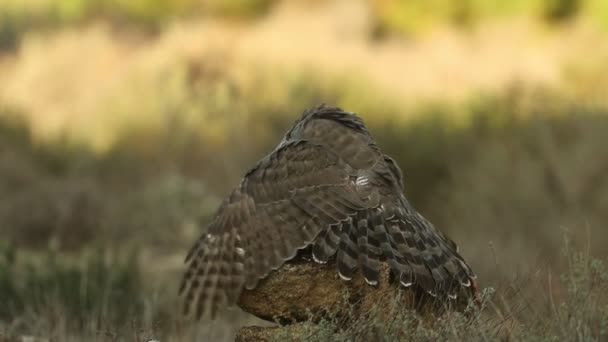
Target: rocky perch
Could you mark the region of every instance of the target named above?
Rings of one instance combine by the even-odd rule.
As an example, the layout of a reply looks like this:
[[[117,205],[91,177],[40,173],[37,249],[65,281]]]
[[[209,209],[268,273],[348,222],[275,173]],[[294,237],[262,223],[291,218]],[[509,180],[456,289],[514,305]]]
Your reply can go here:
[[[308,261],[299,261],[287,263],[264,278],[255,289],[243,291],[238,304],[243,310],[260,318],[279,323],[278,327],[246,327],[237,332],[236,341],[272,341],[273,337],[288,330],[290,336],[297,336],[302,327],[301,322],[312,320],[317,321],[324,317],[337,317],[344,322],[374,313],[388,318],[396,308],[416,310],[422,316],[436,316],[449,307],[463,309],[466,305],[466,300],[451,300],[434,298],[418,289],[399,287],[391,278],[388,265],[382,264],[379,286],[368,285],[361,275],[356,274],[350,282],[339,278],[335,264],[320,264]]]

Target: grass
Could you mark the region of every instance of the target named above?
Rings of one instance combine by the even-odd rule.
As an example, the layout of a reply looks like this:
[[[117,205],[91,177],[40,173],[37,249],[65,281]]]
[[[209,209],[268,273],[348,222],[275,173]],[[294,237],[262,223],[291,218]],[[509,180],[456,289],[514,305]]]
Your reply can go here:
[[[0,333],[9,338],[32,334],[53,340],[76,340],[84,338],[95,340],[127,340],[133,338],[187,339],[197,335],[194,322],[186,323],[176,312],[175,289],[149,285],[150,276],[141,271],[134,254],[113,257],[99,250],[84,254],[78,262],[61,254],[48,252],[43,257],[44,261],[3,246],[0,262],[0,297],[5,304],[0,312]],[[365,318],[345,324],[330,317],[318,323],[307,322],[295,332],[287,329],[275,336],[277,341],[294,338],[304,341],[332,340],[339,341],[393,340],[432,341],[438,339],[476,341],[500,340],[527,341],[603,341],[608,335],[608,268],[603,261],[590,256],[587,251],[575,250],[567,239],[563,250],[563,260],[569,267],[559,278],[546,273],[522,286],[543,289],[542,301],[531,301],[529,296],[540,295],[525,288],[517,288],[517,294],[499,291],[489,288],[484,289],[482,309],[472,302],[463,313],[452,313],[438,317],[423,317],[395,303],[390,319],[373,312]],[[157,297],[166,297],[158,302]]]
[[[5,112],[0,121],[0,177],[0,193],[5,204],[0,211],[0,225],[4,235],[0,273],[0,298],[5,305],[0,313],[0,331],[10,336],[34,335],[64,339],[113,337],[119,340],[140,334],[168,339],[201,336],[229,339],[236,323],[220,323],[213,327],[181,321],[175,287],[181,271],[181,257],[208,221],[220,198],[254,159],[274,144],[285,127],[295,118],[281,114],[300,111],[294,106],[320,99],[349,99],[353,90],[319,88],[302,77],[284,97],[269,103],[248,95],[248,88],[234,93],[234,100],[224,101],[186,96],[198,106],[208,109],[209,101],[223,112],[241,110],[246,102],[249,117],[255,117],[248,137],[235,137],[237,146],[197,132],[190,124],[174,121],[168,132],[145,125],[120,137],[113,146],[102,154],[69,140],[59,139],[52,143],[36,144],[25,122]],[[547,115],[526,95],[508,95],[474,102],[463,108],[433,105],[416,110],[425,114],[406,121],[396,119],[407,110],[370,96],[352,104],[361,108],[383,108],[385,119],[371,118],[367,122],[384,150],[395,157],[405,171],[406,193],[419,210],[461,244],[462,251],[479,274],[482,286],[495,289],[483,313],[470,316],[450,315],[428,325],[410,312],[401,313],[389,328],[382,320],[363,322],[344,328],[331,321],[305,328],[311,339],[329,334],[343,340],[386,333],[416,340],[452,339],[459,340],[603,340],[606,331],[605,292],[605,209],[608,187],[602,172],[606,162],[601,152],[603,135],[608,128],[608,115],[601,109],[552,100],[556,109]],[[230,156],[231,175],[226,176],[225,164],[208,164],[218,151]],[[564,226],[572,228],[565,256],[560,253]],[[240,313],[235,322],[253,322]],[[258,81],[260,89],[272,86]],[[453,114],[467,110],[466,117]],[[577,252],[583,244],[588,250]]]
[[[49,336],[55,336],[59,333],[81,330],[88,325],[98,323],[102,329],[103,325],[114,326],[131,318],[143,308],[143,298],[139,293],[142,286],[140,272],[133,255],[122,259],[111,258],[100,250],[90,254],[84,254],[79,261],[51,251],[45,252],[43,256],[44,264],[39,260],[31,260],[20,252],[4,247],[0,276],[0,284],[3,306],[0,316],[6,319],[13,317],[23,317],[22,321],[18,321],[10,328],[15,330],[48,329]],[[45,317],[41,321],[38,317]],[[40,326],[46,324],[50,326]]]

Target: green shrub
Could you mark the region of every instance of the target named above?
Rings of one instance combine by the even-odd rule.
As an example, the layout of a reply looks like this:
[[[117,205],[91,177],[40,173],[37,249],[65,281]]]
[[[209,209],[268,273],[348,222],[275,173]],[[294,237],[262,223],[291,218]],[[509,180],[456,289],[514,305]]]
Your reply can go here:
[[[583,0],[545,0],[544,10],[544,16],[547,20],[552,21],[561,21],[572,17],[576,15],[580,10]]]
[[[425,1],[415,0],[372,0],[377,33],[384,34],[393,34],[409,36],[415,36],[426,31],[440,26],[453,25],[460,27],[468,27],[472,25],[499,17],[511,17],[515,16],[536,18],[550,23],[554,23],[576,17],[586,8],[596,8],[591,12],[595,18],[606,17],[606,8],[601,8],[597,5],[595,0],[528,0],[505,1],[495,0],[464,0],[460,1],[440,0]]]
[[[249,18],[258,16],[267,12],[271,6],[276,3],[276,0],[205,0],[203,6],[203,11],[218,16],[242,18]]]

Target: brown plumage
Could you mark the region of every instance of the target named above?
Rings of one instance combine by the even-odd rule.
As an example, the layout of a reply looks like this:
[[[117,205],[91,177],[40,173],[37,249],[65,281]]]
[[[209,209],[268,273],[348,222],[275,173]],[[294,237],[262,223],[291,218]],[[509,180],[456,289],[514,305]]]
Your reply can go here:
[[[221,307],[235,304],[243,288],[254,289],[259,280],[294,256],[298,250],[312,245],[312,257],[317,263],[335,262],[341,279],[350,280],[358,269],[369,285],[377,285],[379,264],[384,261],[389,264],[393,277],[406,287],[415,285],[433,296],[448,296],[453,299],[462,287],[470,287],[476,295],[475,275],[457,251],[456,244],[442,234],[412,207],[403,194],[401,172],[395,161],[381,152],[361,119],[357,116],[333,107],[322,106],[305,111],[276,149],[257,163],[222,203],[207,230],[193,246],[186,259],[188,266],[179,291],[185,296],[185,312],[193,312],[198,317],[209,314],[212,318]]]

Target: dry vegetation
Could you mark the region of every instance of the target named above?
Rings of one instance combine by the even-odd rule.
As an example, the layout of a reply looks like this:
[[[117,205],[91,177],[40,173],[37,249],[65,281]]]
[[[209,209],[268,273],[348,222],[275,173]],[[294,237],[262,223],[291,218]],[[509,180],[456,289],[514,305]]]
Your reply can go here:
[[[477,271],[485,291],[485,310],[446,316],[429,325],[411,312],[401,312],[390,322],[374,318],[344,327],[331,319],[319,325],[303,325],[300,337],[306,340],[358,340],[406,338],[412,340],[468,340],[608,341],[608,229],[608,156],[606,149],[608,114],[605,98],[608,47],[602,30],[601,1],[554,1],[512,2],[513,8],[497,10],[487,2],[469,1],[470,7],[414,18],[394,16],[395,8],[419,2],[369,1],[371,11],[343,5],[321,6],[332,1],[317,1],[312,9],[273,1],[153,1],[149,9],[140,1],[62,1],[3,1],[0,5],[0,242],[0,341],[19,341],[22,336],[36,336],[55,341],[198,340],[230,340],[238,326],[260,322],[235,310],[213,324],[187,322],[180,316],[176,290],[185,251],[201,231],[221,198],[253,162],[274,146],[302,109],[324,101],[362,114],[383,149],[398,160],[405,173],[406,192],[418,209],[460,244],[462,253]],[[294,35],[304,37],[311,14],[320,21],[294,52],[280,53]],[[332,26],[337,11],[352,14],[351,26]],[[496,13],[510,18],[502,29],[489,29]],[[207,6],[202,18],[193,15],[195,3]]]

